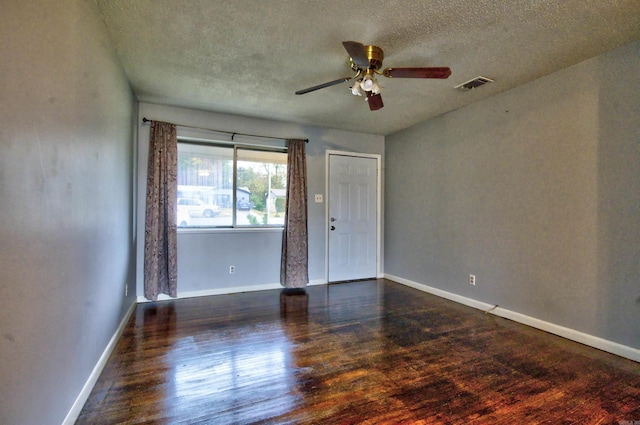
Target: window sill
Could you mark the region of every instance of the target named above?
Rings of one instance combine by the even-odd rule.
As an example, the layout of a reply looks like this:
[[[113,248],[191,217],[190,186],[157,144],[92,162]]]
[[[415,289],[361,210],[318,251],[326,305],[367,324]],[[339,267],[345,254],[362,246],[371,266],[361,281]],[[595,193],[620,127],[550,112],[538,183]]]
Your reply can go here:
[[[242,227],[230,228],[192,227],[184,227],[176,229],[178,234],[214,234],[237,233],[283,233],[283,227]]]

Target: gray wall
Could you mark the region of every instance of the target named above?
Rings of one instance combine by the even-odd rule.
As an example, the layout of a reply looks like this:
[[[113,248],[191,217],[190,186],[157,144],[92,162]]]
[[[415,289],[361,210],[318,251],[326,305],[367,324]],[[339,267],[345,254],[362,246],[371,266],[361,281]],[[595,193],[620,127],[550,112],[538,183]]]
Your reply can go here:
[[[640,348],[640,149],[640,43],[635,43],[395,134],[386,138],[385,273],[494,305],[635,348]],[[476,287],[468,285],[468,274],[476,274]]]
[[[307,162],[309,205],[309,278],[312,283],[326,283],[325,268],[326,236],[325,205],[313,202],[313,194],[325,194],[326,175],[325,156],[327,150],[337,150],[381,155],[384,162],[384,136],[357,133],[207,112],[145,103],[139,103],[139,124],[145,118],[217,130],[277,137],[310,139],[307,148]],[[178,294],[236,291],[242,288],[279,284],[280,253],[282,230],[225,230],[193,231],[189,229],[178,233]],[[139,126],[138,221],[144,223],[144,199],[146,191],[146,178],[149,132],[149,123]],[[139,243],[138,250],[137,290],[139,295],[143,295],[143,244]],[[178,128],[180,134],[196,137],[211,137],[211,133]],[[234,140],[257,143],[256,139],[250,139],[237,136]],[[144,230],[141,225],[138,230],[138,239],[143,242]],[[228,273],[229,265],[236,265],[236,273],[232,275]],[[218,134],[224,140],[228,139],[228,135]]]
[[[136,103],[124,74],[116,58],[93,0],[49,2],[25,1],[4,2],[0,16],[0,253],[0,424],[58,424],[63,421],[134,298],[133,289],[135,270],[133,219],[133,153],[135,134]],[[129,297],[124,298],[125,284],[129,284]]]

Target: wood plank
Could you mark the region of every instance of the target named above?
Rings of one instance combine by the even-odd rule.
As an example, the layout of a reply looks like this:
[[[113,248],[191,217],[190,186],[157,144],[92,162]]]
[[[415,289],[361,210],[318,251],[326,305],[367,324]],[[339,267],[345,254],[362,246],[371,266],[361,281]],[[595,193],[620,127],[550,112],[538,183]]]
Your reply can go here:
[[[76,424],[173,424],[177,423],[202,424],[433,424],[448,423],[501,424],[524,423],[609,424],[640,419],[640,364],[600,351],[385,280],[381,279],[307,288],[307,294],[284,294],[277,290],[157,302],[139,305],[82,411]]]

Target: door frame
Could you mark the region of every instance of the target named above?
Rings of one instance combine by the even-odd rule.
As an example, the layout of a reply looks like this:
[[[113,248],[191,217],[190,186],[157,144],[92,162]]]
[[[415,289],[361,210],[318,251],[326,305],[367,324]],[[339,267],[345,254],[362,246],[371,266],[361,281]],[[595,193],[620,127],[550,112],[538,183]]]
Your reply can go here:
[[[376,173],[377,171],[376,188],[376,278],[383,278],[381,259],[382,259],[382,236],[381,232],[382,224],[382,154],[372,154],[334,150],[326,150],[325,155],[325,218],[324,222],[325,230],[325,282],[329,283],[329,204],[330,198],[329,194],[330,166],[330,155],[357,157],[364,158],[371,158],[376,160]]]

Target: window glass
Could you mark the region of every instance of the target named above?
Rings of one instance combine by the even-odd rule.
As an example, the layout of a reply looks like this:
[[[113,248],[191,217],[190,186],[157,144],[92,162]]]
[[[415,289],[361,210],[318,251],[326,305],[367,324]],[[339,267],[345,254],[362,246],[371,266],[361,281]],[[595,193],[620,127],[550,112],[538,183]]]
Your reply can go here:
[[[236,213],[238,225],[265,226],[263,225],[284,226],[284,211],[286,195],[287,161],[286,153],[270,151],[258,151],[245,148],[237,148],[237,198]]]
[[[202,227],[283,226],[286,191],[286,172],[287,154],[281,150],[262,150],[257,148],[226,146],[178,141],[178,211],[177,223],[179,227]],[[234,149],[237,154],[234,162]]]

